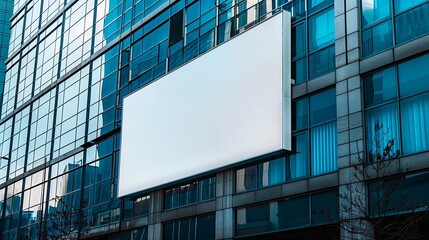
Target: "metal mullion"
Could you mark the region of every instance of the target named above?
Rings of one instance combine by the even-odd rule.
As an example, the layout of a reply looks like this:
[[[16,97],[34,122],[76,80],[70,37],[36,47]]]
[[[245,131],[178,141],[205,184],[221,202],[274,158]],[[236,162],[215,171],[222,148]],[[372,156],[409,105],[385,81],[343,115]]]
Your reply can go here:
[[[307,133],[307,137],[308,155],[308,161],[309,167],[307,171],[308,177],[312,177],[313,176],[312,171],[312,159],[311,136],[310,119],[311,119],[310,112],[311,114],[310,107],[310,96],[308,96],[307,99],[307,107],[308,111],[307,116],[307,128],[302,132],[306,132]]]
[[[399,134],[397,142],[399,142],[398,146],[400,155],[403,155],[402,140],[402,126],[401,115],[400,96],[400,87],[399,70],[398,65],[396,65],[394,66],[395,70],[396,80],[395,78],[396,84],[396,106],[397,112],[398,126],[398,132]]]

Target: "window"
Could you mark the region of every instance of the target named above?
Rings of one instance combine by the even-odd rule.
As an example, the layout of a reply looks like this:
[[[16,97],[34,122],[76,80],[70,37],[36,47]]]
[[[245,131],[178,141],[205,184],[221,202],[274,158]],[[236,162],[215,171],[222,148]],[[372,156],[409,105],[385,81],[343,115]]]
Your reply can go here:
[[[379,71],[364,77],[364,85],[365,105],[366,109],[365,116],[366,128],[368,133],[367,144],[366,144],[370,151],[380,151],[387,145],[389,140],[394,140],[394,145],[393,150],[401,150],[403,154],[409,154],[424,151],[429,149],[429,121],[429,85],[426,80],[429,76],[429,71],[426,66],[429,59],[429,55],[422,56],[389,68]],[[374,129],[377,123],[383,127],[378,134]],[[380,142],[379,146],[374,146],[375,141]]]
[[[330,8],[313,16],[309,18],[309,44],[310,51],[317,50],[334,43],[335,36],[334,35],[334,9]]]
[[[394,44],[398,45],[420,37],[429,33],[429,26],[426,24],[429,20],[429,3],[424,3],[428,1],[420,0],[361,0],[361,5],[362,13],[361,17],[362,21],[362,56],[365,58],[388,49],[392,48]],[[392,9],[394,9],[394,13],[392,15]],[[393,36],[395,36],[395,41],[393,40]]]
[[[241,192],[253,190],[278,184],[286,182],[286,161],[284,157],[282,157],[277,159],[265,162],[255,165],[243,168],[236,171],[236,192]]]
[[[135,199],[131,200],[124,200],[124,219],[129,219],[135,217],[145,216],[149,214],[149,209],[151,200],[150,195],[146,195],[148,196],[139,197]]]
[[[421,172],[397,177],[384,180],[384,181],[373,182],[368,185],[368,192],[369,190],[368,200],[370,213],[372,216],[400,213],[398,214],[403,214],[408,211],[415,212],[428,209],[425,207],[429,205],[429,195],[427,190],[429,187],[429,172]],[[380,206],[383,209],[379,209]]]
[[[178,220],[173,222],[163,224],[163,239],[166,240],[180,239],[181,240],[192,240],[205,239],[209,240],[211,239],[215,239],[215,215],[211,214],[212,215],[207,215],[194,218]]]
[[[188,183],[183,185],[168,189],[164,191],[164,209],[166,210],[178,207],[185,206],[192,204],[209,200],[214,199],[215,195],[216,179],[215,177],[211,177],[202,180]]]
[[[310,13],[321,9],[332,4],[333,4],[334,1],[332,0],[308,0],[308,5],[309,11]]]
[[[425,2],[427,0],[395,0],[395,12],[397,13],[402,12],[418,5]]]
[[[311,166],[311,175],[318,175],[337,170],[336,135],[337,135],[336,126],[336,100],[335,89],[331,89],[320,93],[313,95],[308,98],[299,99],[293,103],[293,146],[292,153],[289,164],[291,178],[296,178],[308,176],[308,167]]]
[[[396,26],[396,34],[395,32],[397,44],[400,44],[426,34],[429,33],[429,25],[426,23],[429,22],[429,4],[425,4],[413,9],[400,15],[395,18]]]
[[[393,41],[392,24],[389,20],[368,29],[362,32],[363,56],[364,57],[372,55],[372,54],[381,52],[393,46]]]
[[[334,8],[330,8],[314,15],[309,18],[309,52],[312,53],[309,58],[309,65],[310,67],[309,72],[310,78],[313,78],[328,72],[334,69],[335,67],[334,57],[335,53],[335,49],[333,45],[335,40],[334,19]]]
[[[329,223],[338,221],[338,203],[337,190],[332,190],[313,194],[296,197],[292,197],[285,200],[280,200],[248,207],[238,208],[236,211],[236,235],[239,236],[269,232],[286,229],[293,229],[313,226],[328,222],[325,218],[329,218]]]
[[[391,13],[391,0],[362,0],[361,9],[362,7],[362,22],[363,26],[365,26],[373,23],[379,20],[389,17]]]

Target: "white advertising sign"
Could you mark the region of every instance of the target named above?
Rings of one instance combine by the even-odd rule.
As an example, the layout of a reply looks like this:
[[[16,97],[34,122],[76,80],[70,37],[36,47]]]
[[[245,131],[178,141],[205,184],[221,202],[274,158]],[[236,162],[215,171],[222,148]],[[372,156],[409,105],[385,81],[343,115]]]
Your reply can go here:
[[[146,190],[188,177],[206,172],[277,151],[291,149],[291,130],[290,23],[290,14],[284,12],[252,28],[130,95],[124,99],[119,182],[119,197]]]

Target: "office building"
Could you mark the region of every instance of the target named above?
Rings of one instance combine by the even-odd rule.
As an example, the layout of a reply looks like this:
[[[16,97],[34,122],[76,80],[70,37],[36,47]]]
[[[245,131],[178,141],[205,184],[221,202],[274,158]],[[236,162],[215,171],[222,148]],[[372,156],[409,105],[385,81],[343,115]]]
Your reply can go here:
[[[368,222],[380,218],[387,219],[398,214],[423,216],[411,224],[405,234],[425,236],[429,220],[425,213],[429,204],[429,38],[429,1],[422,0],[161,0],[15,0],[10,18],[11,29],[0,118],[0,226],[2,239],[236,239],[323,239],[368,237],[361,232],[351,235],[338,222],[348,222],[353,216],[343,208],[347,205],[347,193],[367,205]],[[275,21],[280,16],[286,18],[283,33],[290,33],[290,41],[279,47],[286,48],[290,43],[290,62],[282,66],[291,77],[290,115],[291,128],[289,138],[282,138],[282,143],[290,146],[249,158],[237,159],[229,165],[216,166],[191,175],[175,176],[165,182],[119,194],[121,164],[128,159],[121,159],[127,119],[127,100],[147,90],[153,80],[162,81],[198,64],[222,74],[224,59],[218,56],[220,64],[204,65],[204,60],[239,40]],[[389,160],[389,170],[380,175],[363,175],[364,179],[355,178],[361,158],[376,160],[369,165],[381,163],[383,158]],[[400,207],[389,207],[380,215],[380,208],[373,208],[375,195],[389,196],[389,183],[398,180],[392,197],[407,203]],[[159,160],[143,159],[133,170],[142,169],[142,174],[134,180],[139,184],[152,169],[145,169],[145,164],[163,164],[166,170],[173,166]],[[249,58],[234,62],[243,74],[243,62],[254,60]],[[243,145],[234,142],[228,151]],[[207,141],[195,142],[196,150]],[[142,106],[156,109],[158,103]],[[258,53],[257,49],[248,48],[249,53]],[[142,142],[151,142],[142,134]],[[167,142],[163,154],[170,150]],[[370,186],[387,186],[382,190]],[[386,233],[377,233],[382,240]]]

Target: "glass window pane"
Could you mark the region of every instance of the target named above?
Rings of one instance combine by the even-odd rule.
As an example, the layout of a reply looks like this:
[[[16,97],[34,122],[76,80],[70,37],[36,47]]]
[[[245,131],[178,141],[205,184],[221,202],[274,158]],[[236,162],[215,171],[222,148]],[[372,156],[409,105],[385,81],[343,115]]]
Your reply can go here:
[[[174,237],[178,234],[176,233],[174,233],[174,223],[168,223],[163,225],[163,239],[168,240],[172,240],[177,238]]]
[[[214,177],[210,177],[212,178],[205,179],[200,181],[199,183],[201,200],[199,201],[205,201],[211,199],[212,199],[215,197],[216,185],[216,178]]]
[[[368,153],[373,154],[378,152],[382,152],[383,150],[390,140],[394,140],[394,144],[392,150],[395,151],[399,149],[399,142],[398,119],[398,112],[396,104],[390,104],[374,109],[370,110],[365,113],[365,118],[367,135],[366,144]]]
[[[312,204],[312,224],[315,225],[326,224],[338,221],[339,215],[339,200],[337,194],[337,190],[332,191],[328,191],[320,193],[314,194],[311,196]]]
[[[179,200],[180,206],[183,206],[195,203],[197,200],[198,199],[197,196],[198,182],[193,182],[195,183],[188,184],[181,186],[180,187],[180,198]]]
[[[421,3],[425,2],[427,0],[395,0],[395,13],[398,13],[413,7],[416,6]]]
[[[299,84],[304,82],[307,81],[307,59],[308,58],[304,57],[292,63],[292,72],[291,74],[293,79],[295,79],[296,84]]]
[[[426,93],[401,101],[401,117],[402,143],[403,153],[406,154],[414,153],[424,151],[429,149],[429,93]]]
[[[311,13],[321,9],[330,5],[333,4],[334,1],[332,0],[309,0],[308,3],[309,14],[310,13]]]
[[[196,227],[197,225],[196,234],[196,238],[194,239],[205,239],[210,240],[215,239],[215,216],[213,215],[208,215],[206,216],[198,217]]]
[[[429,89],[429,70],[428,66],[429,60],[429,55],[426,55],[419,57],[401,64],[398,67],[399,74],[400,92],[400,97],[408,96],[420,92],[425,91]]]
[[[169,189],[164,192],[164,209],[169,209],[180,206],[179,205],[179,188],[171,188],[173,189]]]
[[[362,0],[362,5],[361,3],[362,11],[362,25],[365,26],[387,17],[390,16],[391,6],[391,0]]]
[[[279,225],[281,229],[303,226],[310,224],[309,196],[305,196],[303,197],[293,198],[289,200],[283,201],[279,201],[278,205]]]
[[[257,188],[257,165],[256,165],[241,169],[236,172],[236,192],[241,192],[246,191],[253,190]]]
[[[363,58],[376,53],[380,52],[393,46],[393,36],[391,23],[390,19],[378,25],[368,29],[362,32],[362,44]]]
[[[335,69],[335,50],[334,45],[330,47],[326,48],[310,55],[309,59],[310,73],[310,78],[314,78],[316,77],[332,71]]]
[[[237,235],[245,235],[259,233],[278,229],[278,216],[277,214],[278,210],[277,201],[272,203],[255,206],[239,209],[237,209],[237,215],[236,219],[237,223],[236,230]]]
[[[402,213],[407,210],[413,211],[420,210],[419,206],[423,208],[429,204],[429,196],[428,192],[429,174],[427,171],[422,173],[410,174],[408,175],[386,180],[381,182],[375,182],[369,185],[369,194],[370,214],[373,216],[381,212],[388,214],[393,213]],[[379,205],[385,209],[378,210]],[[383,193],[388,193],[384,195]]]
[[[294,0],[292,3],[293,7],[292,8],[292,20],[296,20],[300,19],[306,15],[305,0]]]
[[[311,156],[312,176],[326,173],[334,171],[338,169],[337,152],[337,139],[336,122],[332,122],[327,124],[312,128],[311,131]]]
[[[141,216],[149,214],[150,198],[150,196],[146,196],[136,199],[134,202],[134,216]]]
[[[259,179],[259,187],[264,187],[282,183],[285,182],[285,158],[281,158],[274,160],[263,163],[259,165],[259,172],[260,170]]]
[[[310,31],[309,34],[310,52],[324,47],[334,43],[335,34],[334,33],[334,9],[330,8],[309,18],[309,27]]]
[[[289,173],[290,179],[294,179],[303,177],[308,176],[308,163],[309,159],[308,144],[308,137],[307,133],[303,133],[305,134],[298,135],[293,137],[292,144],[293,144],[292,151],[293,151],[291,157],[290,155],[289,169]]]
[[[147,240],[148,238],[148,229],[146,228],[140,228],[132,231],[131,240]]]
[[[310,97],[310,124],[313,125],[336,119],[336,94],[335,89],[331,89],[315,95]]]
[[[429,4],[426,4],[414,9],[413,9],[398,16],[395,20],[396,32],[395,34],[396,36],[397,45],[416,38],[429,33]]]
[[[305,22],[304,22],[292,28],[292,39],[295,41],[292,41],[292,57],[298,57],[302,56],[306,54],[306,27]]]
[[[292,125],[293,123],[292,130],[300,130],[308,127],[308,98],[307,98],[293,102],[292,113],[293,116]]]
[[[394,67],[392,67],[373,74],[364,78],[364,96],[365,106],[370,106],[374,105],[390,100],[395,99],[397,90],[396,81],[396,72]]]
[[[186,23],[188,24],[190,23],[199,17],[200,13],[200,6],[199,1],[195,3],[187,8]]]

